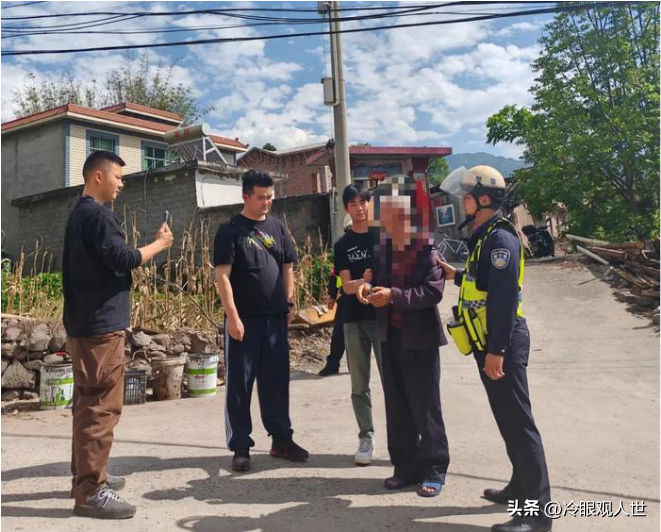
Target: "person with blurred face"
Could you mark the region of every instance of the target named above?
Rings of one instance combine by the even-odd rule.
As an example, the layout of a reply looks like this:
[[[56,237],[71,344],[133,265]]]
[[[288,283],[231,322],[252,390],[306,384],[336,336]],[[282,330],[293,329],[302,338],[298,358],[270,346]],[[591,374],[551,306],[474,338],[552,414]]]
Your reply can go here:
[[[377,232],[378,252],[374,260],[373,283],[365,283],[357,289],[360,302],[375,308],[382,354],[384,392],[386,409],[388,448],[395,473],[384,481],[385,489],[396,490],[417,484],[417,494],[422,497],[434,497],[440,495],[449,465],[449,451],[441,407],[439,346],[447,344],[437,307],[442,298],[444,283],[437,252],[432,249],[429,196],[422,181],[402,177],[392,179],[392,183],[379,187],[374,196],[372,228]]]
[[[273,201],[273,180],[268,173],[249,169],[242,178],[243,210],[218,228],[214,243],[213,257],[216,275],[216,286],[225,311],[225,360],[226,382],[225,426],[228,448],[233,451],[232,470],[241,472],[250,470],[250,449],[255,444],[251,437],[252,427],[250,408],[253,385],[257,381],[259,402],[263,424],[272,440],[271,456],[297,462],[306,461],[309,453],[292,440],[293,432],[289,414],[289,385],[290,373],[287,331],[293,317],[294,291],[293,263],[297,260],[296,248],[292,238],[284,224],[268,214]]]
[[[119,519],[132,517],[137,509],[123,500],[116,492],[125,486],[125,480],[107,473],[107,462],[113,440],[113,430],[120,418],[123,402],[125,330],[130,324],[130,302],[131,270],[153,258],[156,254],[171,247],[173,236],[167,224],[163,222],[152,243],[139,249],[131,249],[127,245],[117,217],[106,205],[116,199],[123,187],[122,174],[123,160],[112,152],[94,151],[83,165],[84,189],[69,217],[65,233],[62,267],[64,302],[63,320],[67,335],[67,347],[73,362],[74,378],[72,451],[73,495],[75,499],[74,513],[82,516],[106,519]]]

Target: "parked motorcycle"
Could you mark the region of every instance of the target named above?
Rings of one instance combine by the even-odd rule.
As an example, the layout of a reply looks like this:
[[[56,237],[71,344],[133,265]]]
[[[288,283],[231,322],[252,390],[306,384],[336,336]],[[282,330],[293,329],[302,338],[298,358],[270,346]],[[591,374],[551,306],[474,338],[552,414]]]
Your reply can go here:
[[[536,227],[533,225],[527,225],[522,227],[522,231],[527,237],[532,258],[533,257],[538,258],[550,256],[555,256],[555,246],[553,238],[548,229],[550,223],[550,219],[546,219],[546,226]]]

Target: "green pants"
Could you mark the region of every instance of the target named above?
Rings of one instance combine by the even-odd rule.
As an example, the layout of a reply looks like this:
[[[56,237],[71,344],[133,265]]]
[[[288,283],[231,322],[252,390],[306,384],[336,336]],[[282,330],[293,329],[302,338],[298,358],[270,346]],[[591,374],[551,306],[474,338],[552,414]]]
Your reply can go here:
[[[370,321],[344,323],[345,341],[348,367],[350,372],[352,392],[351,396],[352,404],[359,429],[359,438],[373,438],[374,433],[370,384],[371,351],[374,351],[380,377],[382,378],[381,349],[377,323],[375,319]]]

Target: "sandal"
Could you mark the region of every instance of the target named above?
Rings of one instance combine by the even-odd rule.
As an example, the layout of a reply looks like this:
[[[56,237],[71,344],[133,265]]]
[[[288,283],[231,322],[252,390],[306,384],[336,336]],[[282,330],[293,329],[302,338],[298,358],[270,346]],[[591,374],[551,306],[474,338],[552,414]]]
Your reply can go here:
[[[425,480],[420,483],[417,492],[418,496],[427,498],[434,497],[438,496],[442,489],[443,484],[439,481],[435,480]],[[434,490],[430,492],[424,491],[424,488]]]

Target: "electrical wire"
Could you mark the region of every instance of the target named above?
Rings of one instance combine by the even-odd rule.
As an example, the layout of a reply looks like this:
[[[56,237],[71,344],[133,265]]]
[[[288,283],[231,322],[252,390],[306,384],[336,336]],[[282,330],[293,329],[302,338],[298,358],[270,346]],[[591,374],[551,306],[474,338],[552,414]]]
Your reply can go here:
[[[299,19],[283,17],[267,17],[259,15],[247,15],[219,10],[207,10],[204,14],[219,15],[230,18],[236,18],[264,22],[271,22],[275,24],[318,23],[318,18],[311,18]],[[425,6],[410,7],[408,6],[395,9],[383,14],[369,15],[361,15],[353,17],[339,17],[333,20],[344,22],[370,19],[385,18],[413,12],[420,12],[441,7],[454,5],[456,3],[449,3],[445,4],[432,4]],[[45,30],[60,27],[81,25],[85,23],[71,23],[73,24],[38,26],[3,26],[3,30],[25,31],[38,30]],[[125,13],[123,14],[114,14],[115,17],[124,16],[137,18],[152,15],[161,15],[164,13],[154,13],[150,14],[140,13]],[[186,16],[189,12],[178,13]],[[111,13],[102,13],[106,16]],[[101,13],[93,13],[97,15]]]
[[[19,7],[26,7],[26,6],[38,4],[45,3],[45,1],[33,1],[31,2],[26,2],[9,6],[4,6],[0,8],[0,9],[4,10],[5,9],[9,9]]]
[[[605,2],[598,4],[575,4],[562,7],[557,7],[538,9],[508,13],[476,16],[460,19],[410,23],[347,29],[338,32],[324,31],[242,37],[231,37],[148,44],[105,46],[86,48],[79,48],[43,50],[15,50],[3,51],[0,55],[5,56],[60,54],[99,51],[108,51],[181,46],[189,46],[203,44],[217,44],[231,42],[240,42],[261,41],[290,38],[315,36],[322,35],[358,33],[403,28],[435,26],[471,22],[509,18],[530,15],[577,11],[587,9],[596,9],[613,6],[615,2]]]
[[[318,9],[286,8],[225,8],[221,9],[207,9],[186,11],[152,12],[110,12],[106,11],[67,13],[58,13],[43,15],[4,17],[7,20],[31,20],[81,16],[89,16],[92,14],[115,15],[136,15],[149,17],[179,15],[204,14],[210,14],[215,13],[220,14],[242,12],[271,12],[318,13]],[[534,1],[467,1],[463,2],[452,2],[451,5],[469,5],[498,4],[536,4],[541,3]],[[342,8],[342,12],[362,11],[393,10],[393,5],[388,6],[366,6],[353,8],[349,7]],[[434,7],[434,4],[420,4],[414,5],[407,4],[398,9],[413,9],[418,8],[425,9]],[[572,3],[570,2],[553,2],[556,3]]]
[[[112,35],[140,35],[193,32],[267,26],[282,24],[294,26],[308,24],[319,24],[319,18],[294,20],[284,20],[280,22],[262,22],[250,24],[244,24],[216,26],[207,26],[172,28],[155,28],[147,30],[139,29],[115,30],[85,31],[81,28],[50,31],[35,31],[3,30],[7,35],[3,35],[0,39],[6,39],[30,36],[56,34],[60,35],[79,34]],[[493,15],[495,10],[489,12],[477,11],[470,10],[445,12],[435,11],[431,12],[397,13],[388,14],[377,17],[353,18],[337,18],[341,22],[347,22],[357,20],[369,20],[379,18],[419,17],[437,15],[447,15],[460,16],[468,14],[481,15]],[[504,7],[500,9],[507,10],[514,9],[514,7]],[[100,26],[105,24],[100,23],[93,26]],[[539,2],[543,3],[553,3],[551,2]]]

